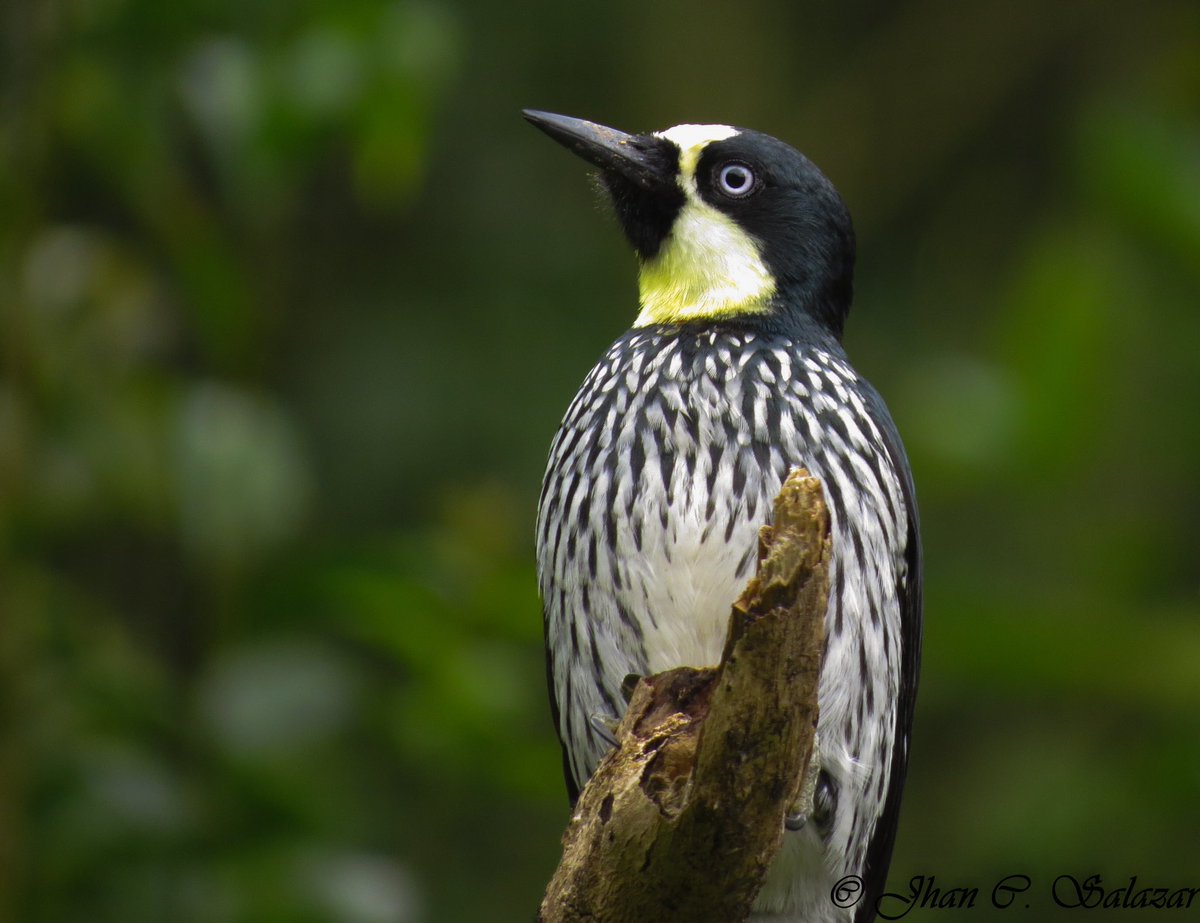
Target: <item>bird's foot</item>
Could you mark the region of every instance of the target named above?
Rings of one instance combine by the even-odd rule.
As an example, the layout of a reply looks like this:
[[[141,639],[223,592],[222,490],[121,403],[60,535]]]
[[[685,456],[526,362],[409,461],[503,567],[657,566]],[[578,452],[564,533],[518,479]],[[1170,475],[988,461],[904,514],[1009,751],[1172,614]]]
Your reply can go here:
[[[594,732],[607,744],[612,747],[618,746],[619,742],[616,733],[619,723],[619,719],[605,713],[596,713],[589,716],[589,722]]]
[[[589,716],[589,722],[593,730],[610,746],[615,747],[620,744],[616,733],[620,723],[620,718],[607,713],[596,713]],[[620,687],[620,693],[627,706],[630,702],[637,685],[642,677],[637,674],[630,673],[625,676]]]
[[[817,780],[811,801],[806,805],[807,811],[802,808],[785,816],[785,827],[789,830],[799,830],[804,828],[810,820],[814,823],[822,837],[828,837],[837,807],[837,790],[836,785],[828,773],[822,769],[816,776]]]
[[[819,741],[815,736],[809,764],[804,774],[803,785],[795,801],[790,807],[784,821],[786,829],[794,831],[801,830],[814,815],[820,777],[829,785],[828,775],[820,769]]]

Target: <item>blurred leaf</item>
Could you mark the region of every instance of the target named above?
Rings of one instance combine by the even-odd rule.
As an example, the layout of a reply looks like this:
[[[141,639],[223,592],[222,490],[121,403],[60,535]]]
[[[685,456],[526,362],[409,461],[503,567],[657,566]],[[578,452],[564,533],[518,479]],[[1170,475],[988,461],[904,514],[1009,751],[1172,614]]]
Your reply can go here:
[[[1078,174],[1087,194],[1137,231],[1146,234],[1149,243],[1176,256],[1181,267],[1195,273],[1200,265],[1200,129],[1193,118],[1165,115],[1134,106],[1105,103],[1081,114],[1075,153]]]
[[[311,485],[297,437],[283,413],[269,402],[214,383],[196,385],[181,406],[176,447],[177,469],[182,535],[186,547],[200,562],[223,571],[240,570],[296,533],[305,515]]]
[[[347,665],[331,652],[305,643],[276,642],[267,647],[240,649],[215,657],[199,691],[201,712],[218,745],[234,756],[294,755],[326,743],[344,729],[357,698],[354,678]]]

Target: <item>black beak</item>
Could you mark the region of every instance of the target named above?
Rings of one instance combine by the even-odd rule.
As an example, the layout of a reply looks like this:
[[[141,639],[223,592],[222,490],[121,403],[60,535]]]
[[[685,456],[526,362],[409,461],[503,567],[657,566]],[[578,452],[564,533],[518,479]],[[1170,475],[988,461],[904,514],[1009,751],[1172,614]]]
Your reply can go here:
[[[674,181],[675,163],[663,156],[666,142],[633,135],[581,119],[535,110],[524,110],[523,115],[530,123],[579,156],[608,173],[615,173],[648,190],[657,189]]]

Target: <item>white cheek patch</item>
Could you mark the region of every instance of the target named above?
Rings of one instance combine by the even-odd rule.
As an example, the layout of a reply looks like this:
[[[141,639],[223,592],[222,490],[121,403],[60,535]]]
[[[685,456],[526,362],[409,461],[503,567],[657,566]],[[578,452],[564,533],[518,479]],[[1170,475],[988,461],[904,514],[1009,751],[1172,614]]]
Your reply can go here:
[[[658,255],[642,264],[639,279],[641,310],[634,326],[723,317],[764,312],[775,289],[774,280],[763,261],[756,242],[734,220],[700,198],[694,171],[701,153],[708,144],[736,136],[738,130],[726,125],[680,125],[657,134],[680,147],[679,183],[686,200]]]

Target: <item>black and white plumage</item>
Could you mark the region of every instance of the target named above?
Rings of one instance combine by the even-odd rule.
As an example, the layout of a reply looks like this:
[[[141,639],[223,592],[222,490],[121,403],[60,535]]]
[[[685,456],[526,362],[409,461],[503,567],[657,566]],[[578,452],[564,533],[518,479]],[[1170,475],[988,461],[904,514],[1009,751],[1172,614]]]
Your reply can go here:
[[[803,156],[769,136],[721,126],[681,126],[656,135],[630,136],[562,116],[528,113],[529,120],[600,167],[619,218],[641,260],[641,313],[632,329],[617,339],[587,376],[553,441],[539,509],[537,547],[552,701],[572,797],[608,747],[593,718],[624,713],[620,688],[625,676],[719,661],[731,604],[754,569],[758,533],[789,470],[800,465],[822,480],[831,514],[833,550],[818,733],[821,788],[814,821],[789,835],[756,908],[772,919],[813,921],[870,920],[887,873],[906,765],[920,648],[921,572],[918,523],[912,481],[899,437],[881,397],[850,366],[839,341],[852,290],[853,238],[848,215],[831,185]],[[865,893],[855,909],[838,908],[830,897],[835,883],[848,874],[862,877]]]

